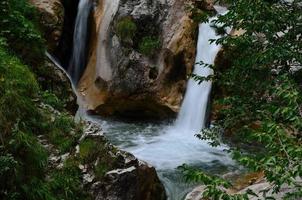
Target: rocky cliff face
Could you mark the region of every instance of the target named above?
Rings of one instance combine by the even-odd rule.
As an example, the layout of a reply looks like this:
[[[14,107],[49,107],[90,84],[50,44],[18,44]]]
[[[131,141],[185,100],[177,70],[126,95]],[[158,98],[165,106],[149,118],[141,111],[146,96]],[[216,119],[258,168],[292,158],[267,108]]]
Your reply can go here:
[[[109,115],[133,117],[150,117],[154,118],[171,116],[177,112],[181,103],[185,89],[187,76],[190,72],[194,63],[196,40],[196,26],[185,11],[185,0],[119,0],[99,0],[94,15],[94,25],[91,38],[92,38],[89,61],[85,72],[78,86],[84,100],[84,103],[87,108],[103,115]]]

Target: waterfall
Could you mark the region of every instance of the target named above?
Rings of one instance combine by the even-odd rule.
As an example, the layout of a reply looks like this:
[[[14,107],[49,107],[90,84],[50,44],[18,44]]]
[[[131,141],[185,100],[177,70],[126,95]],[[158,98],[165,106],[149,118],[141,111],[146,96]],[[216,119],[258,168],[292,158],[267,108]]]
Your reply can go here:
[[[78,12],[77,14],[75,26],[73,40],[73,51],[71,59],[69,64],[68,71],[75,85],[78,82],[85,68],[86,62],[86,48],[88,28],[88,17],[89,17],[92,6],[92,1],[90,0],[80,0],[78,7]]]
[[[179,200],[184,199],[185,194],[189,191],[191,186],[186,184],[183,179],[182,175],[176,168],[185,163],[191,166],[202,168],[209,171],[213,170],[213,172],[223,166],[231,167],[236,165],[224,150],[229,148],[225,145],[214,148],[208,144],[208,141],[198,140],[195,136],[205,125],[205,118],[209,95],[211,90],[211,82],[209,81],[199,84],[193,80],[189,80],[179,116],[173,124],[165,123],[159,125],[155,124],[136,124],[113,121],[108,121],[100,119],[98,121],[101,125],[111,141],[122,149],[130,152],[140,159],[146,161],[155,167],[166,188],[170,200]],[[196,62],[202,61],[203,63],[212,64],[221,46],[209,42],[210,39],[217,39],[221,36],[216,35],[215,29],[211,27],[215,16],[206,23],[200,24],[196,58]],[[213,74],[213,70],[197,63],[194,67],[194,73],[200,76],[207,76]],[[226,12],[226,8],[215,6],[216,11],[221,14]]]
[[[190,79],[188,82],[187,89],[181,108],[180,112],[175,125],[178,128],[182,130],[191,130],[197,132],[201,130],[205,125],[207,105],[208,105],[208,100],[211,89],[211,81],[204,81],[199,84],[196,80]],[[220,46],[214,43],[210,44],[209,41],[211,39],[218,39],[219,37],[211,26],[211,21],[216,18],[214,17],[209,20],[209,23],[203,23],[199,25],[199,35],[198,39],[197,48],[196,62],[193,73],[202,77],[206,77],[213,74],[213,70],[203,65],[198,64],[200,61],[207,64],[213,64],[216,56],[220,48]]]
[[[181,108],[181,110],[177,119],[174,123],[161,129],[161,134],[155,137],[147,139],[140,140],[138,146],[131,146],[125,149],[129,151],[139,158],[150,163],[158,169],[173,169],[184,163],[190,164],[199,162],[204,163],[210,163],[215,160],[223,160],[223,163],[227,163],[228,159],[222,151],[225,147],[212,148],[207,142],[198,140],[195,136],[205,125],[205,118],[209,95],[211,88],[211,81],[205,81],[199,84],[195,81],[190,79],[187,86],[187,90]],[[212,21],[216,18],[214,17],[208,20],[209,22],[200,24],[199,29],[199,34],[197,48],[196,63],[201,61],[208,64],[213,64],[215,58],[221,46],[209,42],[210,39],[217,39],[221,36],[216,35],[215,29],[212,26]],[[213,74],[212,69],[198,64],[196,64],[194,68],[194,73],[200,76],[207,76]]]
[[[211,81],[204,81],[199,84],[196,80],[190,79],[187,85],[187,89],[181,108],[180,112],[177,119],[175,123],[175,127],[180,130],[187,132],[198,132],[205,127],[206,117],[206,113],[208,105],[209,97],[212,85]],[[216,16],[209,19],[207,23],[201,23],[199,26],[199,33],[197,47],[196,62],[193,73],[202,77],[206,77],[213,74],[213,70],[210,68],[200,64],[201,63],[210,64],[214,64],[215,58],[217,54],[221,47],[215,43],[210,43],[210,39],[219,39],[220,37],[212,26],[214,20],[218,18]],[[224,15],[228,10],[224,7],[216,5],[214,8],[219,14]],[[231,32],[231,28],[227,28],[227,32]]]

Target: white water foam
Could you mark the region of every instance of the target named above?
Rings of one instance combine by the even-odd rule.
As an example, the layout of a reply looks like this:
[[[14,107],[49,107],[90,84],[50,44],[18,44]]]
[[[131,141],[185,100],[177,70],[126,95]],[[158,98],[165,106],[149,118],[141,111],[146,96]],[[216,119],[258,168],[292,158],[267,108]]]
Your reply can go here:
[[[218,161],[227,165],[232,165],[233,163],[232,159],[223,150],[227,148],[226,146],[222,146],[215,148],[211,147],[208,143],[208,141],[200,141],[194,136],[204,127],[205,123],[209,94],[211,90],[211,81],[205,81],[200,84],[193,80],[189,80],[185,97],[181,107],[181,110],[177,119],[173,125],[167,126],[160,130],[160,134],[155,134],[155,137],[145,136],[144,130],[139,134],[135,134],[131,139],[133,144],[122,148],[132,153],[137,157],[148,162],[154,166],[159,170],[174,169],[183,164],[195,164],[202,163],[209,164]],[[199,29],[199,33],[197,49],[196,62],[202,61],[203,63],[212,64],[221,46],[209,42],[210,39],[218,39],[219,37],[212,26],[212,21],[217,18],[214,17],[209,20],[209,22],[200,24]],[[194,73],[200,76],[208,76],[214,73],[210,68],[196,64],[194,69]],[[109,132],[117,124],[107,127],[103,123],[103,127]],[[226,11],[221,8],[224,13]]]

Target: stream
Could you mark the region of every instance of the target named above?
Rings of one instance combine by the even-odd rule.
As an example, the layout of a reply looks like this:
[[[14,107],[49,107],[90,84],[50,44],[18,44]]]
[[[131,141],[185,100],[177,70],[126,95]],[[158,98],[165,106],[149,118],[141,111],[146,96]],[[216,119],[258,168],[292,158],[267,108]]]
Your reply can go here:
[[[186,182],[182,174],[178,168],[180,165],[184,164],[201,169],[210,174],[217,175],[222,175],[237,169],[236,165],[226,152],[227,146],[211,147],[207,141],[198,140],[195,135],[205,126],[209,97],[212,85],[210,81],[204,81],[199,84],[191,78],[188,82],[187,90],[178,116],[176,120],[157,123],[136,122],[131,123],[112,120],[105,120],[101,118],[94,118],[94,120],[100,124],[109,140],[118,147],[133,154],[138,158],[149,163],[155,167],[161,180],[165,186],[169,200],[182,200],[186,195],[195,185]],[[217,17],[209,18],[209,22],[200,24],[199,29],[199,35],[197,47],[196,63],[201,61],[208,64],[213,64],[220,47],[214,43],[209,42],[210,39],[218,39],[219,37],[212,26],[212,22]],[[214,73],[211,69],[200,64],[196,64],[193,73],[205,77]],[[216,10],[220,13],[227,12],[223,7],[216,6]]]
[[[188,135],[188,132],[176,132],[173,122],[169,121],[158,123],[134,122],[136,123],[125,122],[110,120],[94,117],[93,120],[99,123],[103,129],[107,137],[113,144],[126,151],[130,152],[140,159],[147,162],[156,168],[158,174],[166,189],[167,194],[170,200],[182,200],[188,192],[189,192],[197,185],[190,183],[192,184],[186,182],[181,171],[176,168],[185,163],[193,167],[201,169],[210,174],[217,175],[222,175],[231,171],[238,170],[236,165],[224,150],[226,146],[214,148],[207,144],[207,142],[198,140],[194,135]]]
[[[204,81],[199,84],[191,78],[188,82],[187,89],[178,117],[171,121],[162,121],[161,123],[149,122],[126,122],[115,120],[104,119],[100,117],[86,115],[84,110],[80,108],[77,114],[81,117],[87,118],[100,124],[110,142],[123,150],[130,152],[138,158],[154,166],[161,180],[165,187],[169,200],[181,200],[185,198],[186,194],[192,190],[197,184],[187,183],[178,167],[184,164],[197,168],[204,171],[209,174],[221,176],[228,173],[238,170],[238,167],[227,152],[228,146],[224,145],[215,148],[209,145],[207,141],[201,141],[195,135],[206,126],[206,116],[212,83],[209,81]],[[213,64],[220,47],[214,43],[209,42],[210,39],[218,39],[219,37],[212,26],[212,22],[217,17],[211,17],[209,22],[200,24],[197,48],[196,63],[202,62],[209,64]],[[200,64],[196,64],[193,73],[202,76],[208,76],[213,74],[213,70]],[[226,9],[217,5],[215,8],[219,14],[225,13]],[[48,52],[47,55],[56,65],[61,66]],[[76,50],[73,52],[81,55],[72,55],[76,58],[80,57],[84,52]],[[79,16],[87,17],[86,12],[83,11],[84,14],[79,13]],[[80,8],[83,6],[89,8],[86,4],[79,4]],[[82,21],[81,17],[77,17],[78,21]],[[81,32],[78,33],[83,35],[79,38],[86,36]],[[85,3],[88,0],[80,0]],[[80,22],[76,23],[80,26]],[[78,38],[76,34],[74,38]],[[74,79],[76,77],[70,76]]]

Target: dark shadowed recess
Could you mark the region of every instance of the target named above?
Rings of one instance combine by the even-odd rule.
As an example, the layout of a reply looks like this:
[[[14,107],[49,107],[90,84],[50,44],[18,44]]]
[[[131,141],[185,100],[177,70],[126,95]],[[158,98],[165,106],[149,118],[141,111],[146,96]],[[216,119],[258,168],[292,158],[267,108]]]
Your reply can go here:
[[[74,31],[78,8],[79,0],[61,0],[62,3],[64,7],[64,13],[65,11],[64,20],[64,24],[62,36],[60,40],[59,44],[56,50],[55,51],[55,55],[58,59],[64,68],[67,69],[72,55],[73,45],[73,39]],[[90,33],[89,33],[87,34],[86,43],[86,53],[85,66],[87,62],[88,51],[89,47]],[[88,31],[90,32],[91,28],[91,22],[92,14],[91,14],[88,21]]]

